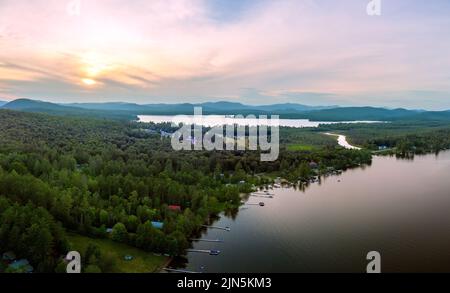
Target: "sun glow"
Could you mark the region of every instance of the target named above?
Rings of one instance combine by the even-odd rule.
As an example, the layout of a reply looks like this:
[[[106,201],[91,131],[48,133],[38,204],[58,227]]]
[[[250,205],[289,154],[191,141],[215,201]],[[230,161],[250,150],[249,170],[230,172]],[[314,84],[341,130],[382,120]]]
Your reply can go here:
[[[91,78],[96,77],[98,76],[114,69],[113,62],[106,56],[98,53],[92,52],[91,52],[84,54],[81,59],[83,64],[82,66],[84,71],[87,76]]]
[[[87,78],[83,78],[82,81],[85,85],[91,86],[97,84],[97,82],[95,80]]]

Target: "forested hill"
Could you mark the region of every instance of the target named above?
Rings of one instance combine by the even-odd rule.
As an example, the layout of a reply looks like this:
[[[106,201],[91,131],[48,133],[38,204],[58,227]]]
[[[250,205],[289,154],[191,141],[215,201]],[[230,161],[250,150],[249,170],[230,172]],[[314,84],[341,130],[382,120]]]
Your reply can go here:
[[[90,117],[125,120],[132,120],[136,119],[137,115],[177,115],[181,114],[190,115],[194,114],[194,107],[202,107],[204,114],[231,115],[247,115],[251,114],[256,115],[278,115],[282,118],[301,119],[309,119],[315,121],[354,121],[358,120],[385,121],[450,121],[450,111],[424,111],[401,109],[391,109],[371,107],[339,107],[335,106],[327,107],[316,107],[297,104],[278,104],[261,106],[245,105],[240,103],[222,102],[212,102],[197,104],[184,103],[182,104],[146,104],[142,105],[131,103],[92,103],[60,104],[24,99],[20,99],[8,103],[0,107],[8,109],[30,112],[46,113],[56,115]]]
[[[356,120],[387,121],[391,121],[401,119],[408,119],[417,116],[419,112],[410,110],[402,109],[390,109],[370,107],[345,107],[341,108],[331,109],[326,109],[312,112],[307,114],[307,117],[312,120],[323,121],[337,121]]]
[[[409,110],[398,108],[400,109],[391,109],[371,107],[342,107],[340,108],[319,110],[310,112],[305,114],[304,117],[315,121],[383,121],[450,121],[450,111],[427,111]]]
[[[131,120],[136,118],[136,115],[125,110],[115,110],[97,109],[88,109],[71,106],[61,105],[53,103],[33,100],[27,99],[18,99],[0,106],[0,109],[7,109],[21,111],[26,112],[41,113],[45,113],[54,115],[65,116],[90,117],[95,118],[109,119],[124,120]]]

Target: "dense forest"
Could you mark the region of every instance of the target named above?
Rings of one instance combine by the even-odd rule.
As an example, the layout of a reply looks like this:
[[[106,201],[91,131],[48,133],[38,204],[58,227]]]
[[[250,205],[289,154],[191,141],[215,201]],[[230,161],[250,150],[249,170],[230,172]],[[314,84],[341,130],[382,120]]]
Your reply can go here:
[[[353,151],[340,148],[327,137],[317,135],[308,131],[298,135],[294,129],[284,129],[279,159],[273,162],[261,162],[259,151],[240,152],[236,151],[172,151],[169,138],[162,138],[155,130],[170,130],[170,126],[85,118],[52,116],[45,114],[27,113],[0,109],[0,252],[13,251],[20,257],[27,258],[38,272],[61,271],[63,266],[62,257],[70,248],[65,234],[69,232],[96,238],[107,238],[149,251],[181,256],[189,245],[189,237],[201,227],[209,217],[222,211],[236,209],[241,204],[241,194],[251,191],[253,187],[268,184],[273,176],[281,176],[292,181],[304,179],[330,169],[343,169],[371,162],[371,154],[367,151]],[[88,269],[93,271],[108,271],[108,256],[94,247],[90,247],[83,255],[96,256]],[[308,137],[315,148],[309,150],[291,151],[285,145]],[[152,222],[164,224],[155,227]]]

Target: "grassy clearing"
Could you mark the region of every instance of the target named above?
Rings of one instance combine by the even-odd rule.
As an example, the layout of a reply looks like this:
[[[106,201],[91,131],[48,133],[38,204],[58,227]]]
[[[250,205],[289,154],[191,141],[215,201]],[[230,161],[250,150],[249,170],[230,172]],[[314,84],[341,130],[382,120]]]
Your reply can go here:
[[[311,145],[297,144],[291,144],[287,146],[287,149],[290,151],[312,151],[316,149],[317,148]]]
[[[100,248],[101,252],[105,251],[109,251],[116,257],[115,262],[115,266],[111,273],[144,273],[157,272],[164,267],[164,265],[171,259],[168,257],[156,255],[124,244],[118,243],[108,239],[95,239],[71,233],[67,234],[72,249],[83,253],[86,249],[89,243],[94,243]],[[133,260],[129,261],[124,260],[124,255],[129,255],[133,256]]]

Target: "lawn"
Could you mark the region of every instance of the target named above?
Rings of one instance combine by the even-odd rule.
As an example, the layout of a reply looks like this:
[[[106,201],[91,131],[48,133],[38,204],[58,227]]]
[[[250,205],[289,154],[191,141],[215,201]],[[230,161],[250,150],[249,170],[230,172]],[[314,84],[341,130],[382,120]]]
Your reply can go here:
[[[316,149],[317,148],[311,145],[295,144],[291,144],[286,146],[289,151],[312,151]]]
[[[85,251],[88,244],[93,243],[99,247],[101,251],[108,251],[116,256],[115,267],[111,273],[147,273],[160,271],[171,258],[168,257],[156,255],[124,244],[118,243],[108,239],[99,239],[91,238],[72,233],[68,233],[67,237],[70,243],[71,249],[81,252]],[[124,258],[125,255],[129,255],[133,256],[133,260],[127,262]]]

